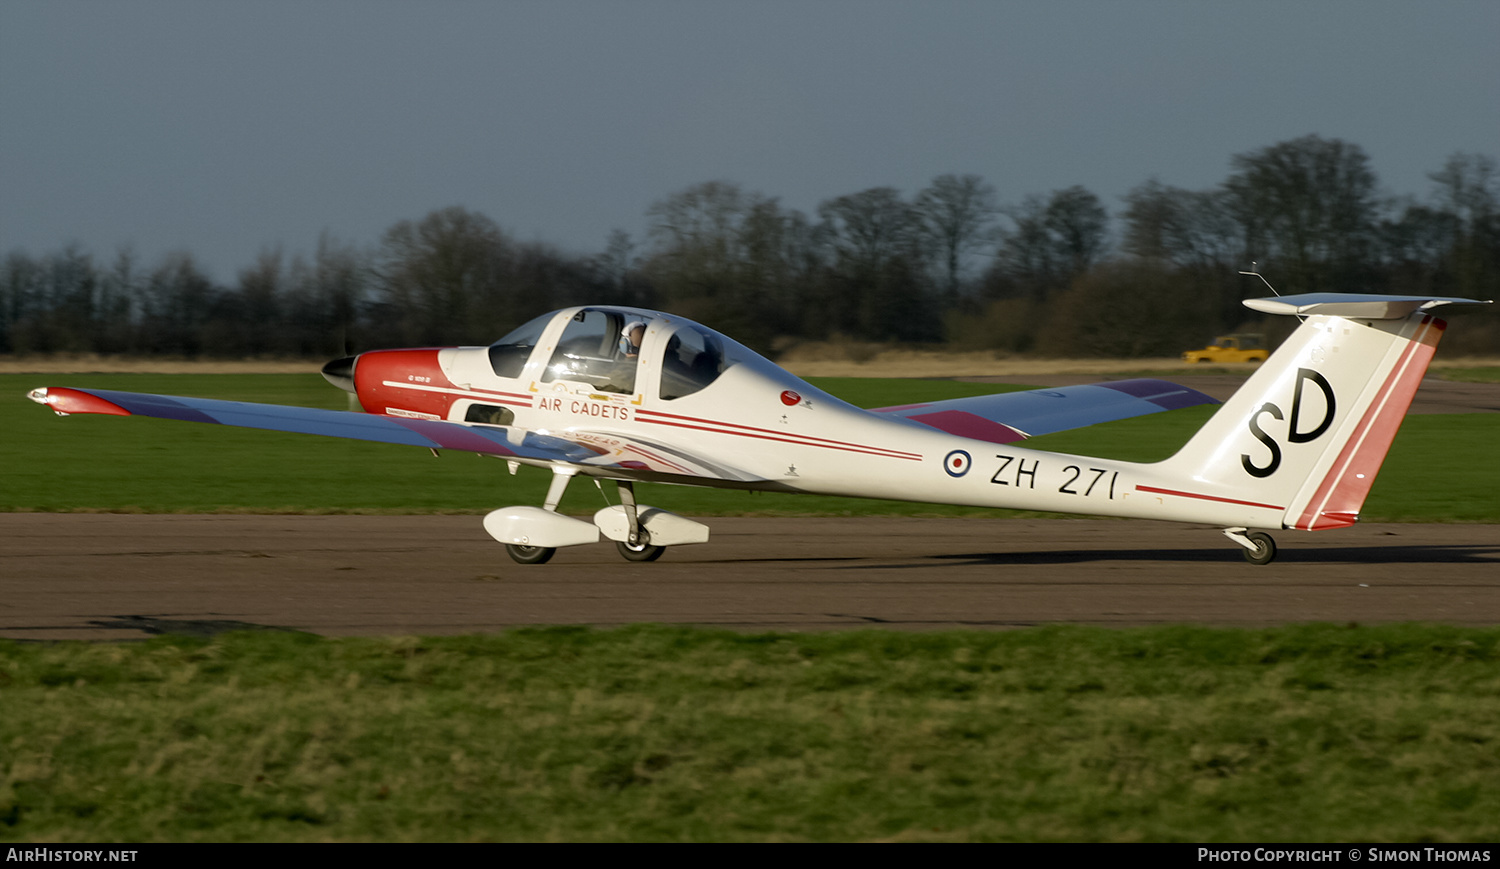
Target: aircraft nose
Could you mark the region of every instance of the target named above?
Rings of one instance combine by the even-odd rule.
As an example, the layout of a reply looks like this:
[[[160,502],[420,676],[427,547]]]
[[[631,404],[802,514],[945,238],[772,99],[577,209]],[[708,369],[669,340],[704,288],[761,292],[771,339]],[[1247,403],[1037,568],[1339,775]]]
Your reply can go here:
[[[358,356],[342,357],[328,362],[321,370],[322,376],[332,384],[350,393],[356,393],[354,378],[354,369]]]

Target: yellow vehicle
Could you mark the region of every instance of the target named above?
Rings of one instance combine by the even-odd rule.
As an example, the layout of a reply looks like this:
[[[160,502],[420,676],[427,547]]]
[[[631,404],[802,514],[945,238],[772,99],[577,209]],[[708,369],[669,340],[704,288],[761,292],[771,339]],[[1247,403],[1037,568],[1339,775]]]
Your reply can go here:
[[[1216,337],[1211,345],[1205,348],[1185,352],[1182,356],[1183,362],[1194,363],[1225,363],[1262,362],[1266,360],[1268,354],[1264,335],[1256,333],[1240,333]]]

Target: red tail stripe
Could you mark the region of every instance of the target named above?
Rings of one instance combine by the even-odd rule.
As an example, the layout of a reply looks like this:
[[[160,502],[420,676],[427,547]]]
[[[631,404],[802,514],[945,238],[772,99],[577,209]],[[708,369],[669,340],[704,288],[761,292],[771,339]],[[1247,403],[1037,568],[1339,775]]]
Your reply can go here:
[[[1422,321],[1420,330],[1413,336],[1377,395],[1366,410],[1358,425],[1292,527],[1304,530],[1318,530],[1352,524],[1344,518],[1356,515],[1373,482],[1374,474],[1369,472],[1364,479],[1349,476],[1350,469],[1358,460],[1361,466],[1379,468],[1414,396],[1426,367],[1436,348],[1436,341],[1427,342],[1430,336],[1444,328],[1442,322],[1427,315]],[[1425,357],[1416,365],[1419,353]],[[1336,497],[1338,503],[1327,509]]]

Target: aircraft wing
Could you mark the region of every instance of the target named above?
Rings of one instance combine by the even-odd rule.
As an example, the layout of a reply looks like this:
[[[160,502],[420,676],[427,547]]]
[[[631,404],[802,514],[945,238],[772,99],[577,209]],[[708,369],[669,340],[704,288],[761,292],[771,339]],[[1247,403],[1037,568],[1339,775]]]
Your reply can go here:
[[[1220,402],[1196,390],[1155,379],[1133,379],[1094,384],[1015,392],[875,409],[872,413],[906,420],[955,435],[997,443],[1008,443],[1032,437],[1111,421],[1204,404],[1216,404]]]
[[[299,407],[96,389],[55,387],[32,390],[29,397],[61,414],[83,413],[142,416],[423,447],[433,449],[465,451],[535,464],[571,464],[590,475],[638,479],[696,478],[692,482],[754,484],[762,479],[717,463],[694,457],[666,445],[604,433],[544,434],[514,426],[469,425],[455,422]]]

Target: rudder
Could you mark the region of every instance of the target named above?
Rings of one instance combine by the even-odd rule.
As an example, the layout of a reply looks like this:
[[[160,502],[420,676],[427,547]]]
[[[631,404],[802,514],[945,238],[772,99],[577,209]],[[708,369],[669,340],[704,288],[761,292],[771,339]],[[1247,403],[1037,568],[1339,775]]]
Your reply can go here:
[[[1272,508],[1282,513],[1282,527],[1312,530],[1349,526],[1355,521],[1447,324],[1424,311],[1434,304],[1469,300],[1323,294],[1247,301],[1247,306],[1276,313],[1309,314],[1302,325],[1178,453],[1157,468],[1177,479],[1192,479],[1195,489],[1225,500]]]

